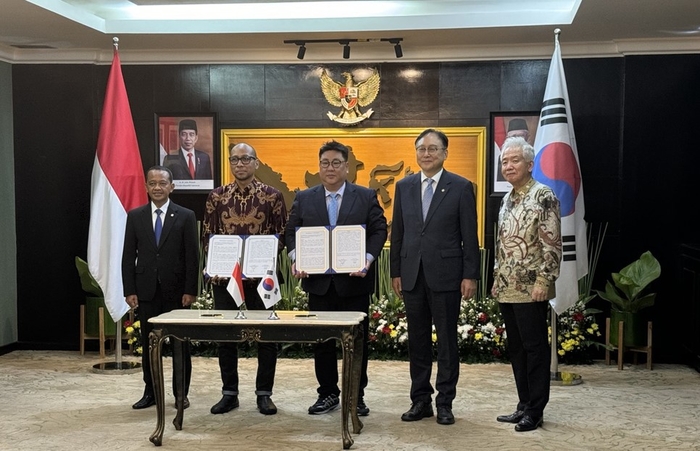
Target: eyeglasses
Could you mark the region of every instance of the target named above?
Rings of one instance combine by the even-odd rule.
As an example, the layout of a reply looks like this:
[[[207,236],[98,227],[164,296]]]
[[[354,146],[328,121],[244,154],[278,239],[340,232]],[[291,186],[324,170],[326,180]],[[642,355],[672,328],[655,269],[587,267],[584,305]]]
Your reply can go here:
[[[320,166],[325,169],[332,165],[332,167],[336,169],[340,168],[344,161],[336,159],[335,159],[331,161],[327,160],[321,160],[320,162]]]
[[[426,153],[430,155],[436,155],[438,151],[445,150],[445,148],[441,148],[436,146],[431,146],[427,147],[420,147],[416,148],[416,152],[419,154],[424,154]]]
[[[253,161],[257,159],[256,158],[251,156],[245,156],[241,157],[231,156],[233,157],[229,157],[229,162],[234,165],[238,165],[239,161],[243,163],[245,165],[249,164]]]

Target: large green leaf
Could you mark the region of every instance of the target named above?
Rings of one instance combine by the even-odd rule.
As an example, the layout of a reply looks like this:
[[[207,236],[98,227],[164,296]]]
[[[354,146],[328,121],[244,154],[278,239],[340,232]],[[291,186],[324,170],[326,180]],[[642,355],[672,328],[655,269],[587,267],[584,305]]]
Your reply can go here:
[[[624,312],[637,312],[642,309],[653,305],[656,297],[656,293],[648,294],[641,296],[644,289],[654,280],[660,276],[660,264],[649,251],[641,255],[639,259],[623,268],[619,273],[612,273],[613,284],[609,280],[606,284],[605,291],[596,290],[596,293],[602,298],[611,303],[614,309]]]
[[[76,256],[75,259],[75,264],[78,271],[83,291],[92,295],[96,297],[104,297],[103,292],[99,285],[90,273],[87,262]]]

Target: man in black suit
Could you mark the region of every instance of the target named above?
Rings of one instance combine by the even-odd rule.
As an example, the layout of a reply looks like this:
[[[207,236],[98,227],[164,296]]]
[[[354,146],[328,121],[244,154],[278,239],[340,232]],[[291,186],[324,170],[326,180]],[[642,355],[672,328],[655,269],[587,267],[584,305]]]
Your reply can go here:
[[[180,148],[177,155],[169,155],[165,157],[163,164],[171,170],[175,180],[209,180],[213,179],[210,158],[206,152],[194,149],[198,139],[198,132],[196,120],[190,119],[184,119],[180,121],[178,128],[179,134]]]
[[[405,303],[408,325],[412,407],[400,417],[405,421],[414,421],[433,416],[432,401],[433,388],[430,382],[432,367],[432,322],[437,330],[438,368],[436,384],[437,423],[446,425],[455,423],[452,409],[459,373],[459,360],[457,342],[457,326],[461,297],[470,298],[476,293],[477,280],[480,276],[475,199],[472,183],[465,178],[444,170],[443,166],[448,154],[448,138],[440,130],[428,129],[420,134],[415,142],[417,161],[422,171],[398,181],[395,189],[390,256],[392,288]]]
[[[285,234],[287,248],[293,261],[295,257],[295,232],[297,227],[348,225],[366,225],[366,263],[363,270],[347,274],[308,274],[297,271],[294,265],[295,277],[302,279],[302,287],[309,295],[309,310],[314,311],[355,311],[368,312],[371,294],[374,289],[374,269],[372,265],[382,249],[387,237],[387,223],[375,191],[347,182],[349,149],[339,142],[331,141],[324,144],[319,151],[319,172],[322,184],[296,193]],[[336,409],[339,405],[338,371],[335,340],[315,345],[315,371],[318,384],[318,399],[308,410],[310,414],[322,414]],[[367,371],[368,350],[367,346],[369,321],[367,316],[363,322],[364,334],[364,350],[357,411],[360,416],[369,415],[369,410],[364,401],[364,390],[368,384]]]
[[[195,213],[170,201],[169,196],[174,188],[171,171],[163,166],[153,166],[147,171],[146,188],[151,202],[128,212],[122,259],[122,273],[124,292],[127,304],[132,308],[138,308],[143,337],[147,338],[153,328],[148,319],[178,308],[187,308],[194,300],[197,293],[198,263],[198,240]],[[188,394],[191,372],[191,363],[188,343],[173,340],[173,391],[177,399],[182,396],[185,409],[189,406]],[[142,409],[155,404],[149,354],[146,350],[142,356],[143,379],[145,384],[144,396],[133,405],[133,409]],[[185,365],[185,393],[178,394],[182,365]],[[186,346],[185,361],[181,361],[181,346]]]

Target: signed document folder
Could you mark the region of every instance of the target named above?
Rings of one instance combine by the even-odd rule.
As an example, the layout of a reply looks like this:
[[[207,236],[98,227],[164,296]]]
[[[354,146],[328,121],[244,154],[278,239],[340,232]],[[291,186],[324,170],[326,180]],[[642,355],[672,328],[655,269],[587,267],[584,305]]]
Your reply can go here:
[[[336,226],[299,227],[296,231],[296,270],[314,274],[350,273],[360,271],[365,268],[366,260],[366,225],[342,225]]]
[[[267,269],[275,271],[279,249],[279,235],[211,235],[209,242],[206,271],[210,276],[231,277],[235,263],[241,264],[242,278],[260,278],[266,275]]]

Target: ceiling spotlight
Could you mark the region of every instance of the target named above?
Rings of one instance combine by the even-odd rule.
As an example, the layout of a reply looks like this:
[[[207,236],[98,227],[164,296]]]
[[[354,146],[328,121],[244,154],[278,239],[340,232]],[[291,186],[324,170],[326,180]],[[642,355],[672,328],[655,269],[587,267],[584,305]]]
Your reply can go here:
[[[344,45],[343,50],[343,59],[349,59],[350,57],[350,48],[349,41],[341,41],[340,43]]]
[[[394,45],[394,49],[396,58],[401,58],[403,55],[402,49],[400,43],[403,39],[404,38],[385,38],[380,40],[385,41],[387,41],[392,44]]]
[[[306,50],[305,43],[302,43],[299,47],[297,55],[297,57],[299,60],[303,60],[305,55]]]

